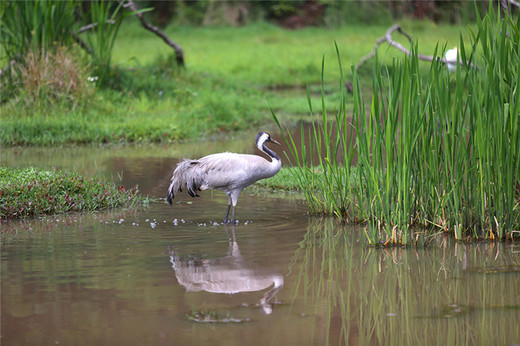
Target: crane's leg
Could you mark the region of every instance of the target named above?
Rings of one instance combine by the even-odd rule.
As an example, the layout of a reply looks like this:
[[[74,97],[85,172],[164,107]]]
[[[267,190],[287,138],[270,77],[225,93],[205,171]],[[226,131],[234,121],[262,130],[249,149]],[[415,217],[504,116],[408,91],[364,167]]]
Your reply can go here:
[[[228,206],[226,214],[223,220],[224,223],[228,223],[228,219],[229,213],[231,206],[231,204],[228,204]],[[234,209],[233,211],[233,216],[234,214]]]
[[[236,205],[237,204],[233,205],[232,212],[231,224],[235,225],[234,224],[236,223],[235,218],[235,211]]]
[[[238,200],[238,198],[241,192],[241,190],[235,190],[235,191],[227,193],[228,195],[228,207],[225,218],[224,219],[224,223],[228,223],[228,218],[230,209],[232,208],[231,224],[235,224],[236,223],[235,218],[235,211]]]
[[[235,218],[235,211],[239,196],[241,192],[241,190],[234,190],[230,195],[230,199],[232,206],[232,211],[231,224],[233,224],[234,225],[236,223]]]
[[[229,220],[228,219],[229,214],[231,207],[232,204],[231,193],[227,193],[228,197],[228,206],[226,214],[223,220],[224,223],[227,224]],[[233,211],[233,221],[234,219],[234,209]]]

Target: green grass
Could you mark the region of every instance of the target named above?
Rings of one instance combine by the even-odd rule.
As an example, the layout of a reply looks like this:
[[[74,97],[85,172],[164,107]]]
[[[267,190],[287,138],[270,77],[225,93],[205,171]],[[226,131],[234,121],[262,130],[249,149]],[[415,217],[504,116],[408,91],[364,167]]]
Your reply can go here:
[[[288,167],[286,168],[282,168],[279,173],[268,179],[260,180],[254,184],[266,189],[272,190],[293,191],[303,191],[299,179],[299,167]],[[314,178],[314,185],[309,188],[309,190],[313,190],[316,194],[322,193],[321,187],[325,178],[322,168],[318,166],[319,167],[309,168],[309,174],[312,174]],[[355,184],[355,174],[352,174],[353,179],[352,184]]]
[[[1,118],[3,126],[0,136],[0,143],[4,145],[57,145],[67,143],[146,142],[162,142],[190,138],[198,138],[202,135],[225,130],[229,131],[236,130],[259,124],[266,118],[260,114],[257,106],[263,99],[257,91],[248,89],[206,76],[190,72],[172,72],[161,80],[155,80],[147,76],[148,71],[158,76],[159,72],[147,70],[123,72],[117,77],[131,80],[125,84],[129,87],[120,91],[108,90],[99,91],[94,94],[88,104],[72,109],[67,104],[46,102],[32,103],[21,108],[22,100],[13,100],[3,106]]]
[[[136,188],[129,190],[124,187],[105,182],[97,178],[86,178],[74,173],[59,171],[40,171],[34,168],[14,169],[7,167],[0,167],[0,219],[13,219],[45,214],[57,214],[76,211],[90,211],[120,207],[129,207],[143,199],[139,196]]]
[[[297,30],[286,30],[271,24],[261,22],[238,28],[228,27],[202,27],[170,26],[165,31],[171,38],[182,46],[186,54],[186,66],[190,70],[202,73],[211,73],[226,79],[261,87],[297,86],[303,87],[307,84],[321,84],[321,60],[323,56],[328,63],[335,63],[337,59],[334,44],[336,40],[341,52],[342,65],[349,67],[371,51],[377,39],[385,33],[387,26],[346,26],[334,29],[313,27]],[[114,46],[114,61],[126,66],[145,66],[154,62],[157,56],[170,54],[172,49],[163,44],[150,33],[145,31],[134,21],[130,21],[121,28],[120,35]],[[437,42],[446,43],[450,47],[457,45],[460,26],[439,25],[426,21],[402,21],[403,29],[422,42],[421,53],[432,54]],[[331,69],[325,72],[325,83],[337,83],[337,70]],[[390,56],[402,56],[402,52],[391,49],[386,53]],[[396,40],[406,44],[404,37],[395,36]],[[382,46],[381,50],[386,52],[386,47]]]
[[[272,190],[295,191],[299,191],[300,189],[298,184],[296,180],[295,181],[294,167],[290,167],[288,168],[282,168],[275,176],[268,179],[259,180],[255,185],[264,189]]]
[[[0,119],[2,126],[0,145],[58,145],[70,143],[161,142],[189,139],[223,131],[234,131],[262,125],[270,120],[270,106],[282,117],[292,122],[309,117],[305,88],[309,85],[312,100],[317,104],[320,99],[320,63],[323,56],[329,64],[335,63],[334,41],[338,42],[344,67],[355,64],[360,57],[370,52],[376,39],[385,32],[386,27],[351,26],[337,29],[311,28],[294,31],[285,30],[266,23],[252,24],[241,28],[221,27],[205,28],[183,27],[168,27],[165,32],[183,47],[186,57],[186,71],[176,68],[171,49],[158,38],[145,30],[134,20],[122,24],[113,48],[112,62],[115,66],[109,80],[104,82],[112,89],[98,85],[99,81],[92,82],[95,92],[79,102],[72,103],[66,98],[53,97],[52,102],[43,96],[34,100],[22,91],[0,105]],[[440,26],[427,22],[405,22],[402,27],[427,42],[447,41],[449,46],[456,45],[452,38],[458,27]],[[335,105],[341,97],[337,88],[337,69],[330,69],[325,72],[326,100],[328,105]],[[389,58],[403,54],[391,48],[383,54]],[[434,43],[423,46],[425,55],[432,51]],[[352,110],[352,97],[346,99],[346,108]],[[359,73],[369,76],[369,68]],[[365,80],[364,87],[370,88],[369,79]],[[81,78],[95,77],[91,72]]]

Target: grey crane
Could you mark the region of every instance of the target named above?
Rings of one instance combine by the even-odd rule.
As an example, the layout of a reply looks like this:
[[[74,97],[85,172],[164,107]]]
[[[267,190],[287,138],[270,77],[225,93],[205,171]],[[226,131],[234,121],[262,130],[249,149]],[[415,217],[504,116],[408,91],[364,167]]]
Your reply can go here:
[[[231,224],[235,224],[235,210],[240,193],[246,187],[261,179],[265,179],[276,175],[281,167],[280,157],[265,145],[269,142],[280,144],[266,132],[259,132],[256,137],[256,147],[272,159],[269,161],[262,157],[257,155],[239,154],[226,152],[208,155],[197,160],[185,159],[179,163],[173,173],[168,191],[167,200],[171,206],[175,193],[182,192],[182,188],[186,186],[188,193],[193,197],[198,197],[197,190],[216,189],[224,190],[228,197],[228,207],[223,222],[228,223],[229,212],[232,206]]]

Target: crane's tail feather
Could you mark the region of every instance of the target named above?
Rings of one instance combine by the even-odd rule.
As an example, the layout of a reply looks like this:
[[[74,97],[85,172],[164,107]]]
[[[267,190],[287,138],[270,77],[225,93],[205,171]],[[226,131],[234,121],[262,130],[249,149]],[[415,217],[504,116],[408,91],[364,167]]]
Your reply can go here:
[[[200,188],[197,187],[194,180],[192,180],[191,183],[187,182],[188,192],[191,197],[199,197],[199,196],[195,191],[195,190],[199,190],[200,192]]]
[[[196,191],[201,191],[202,179],[201,174],[197,168],[199,167],[199,161],[193,160],[189,160],[185,159],[178,164],[173,174],[170,185],[168,189],[167,200],[171,206],[176,192],[182,192],[182,189],[185,185],[190,196],[195,197],[199,197]]]
[[[174,183],[172,183],[169,188],[168,191],[167,198],[167,202],[171,205],[172,205],[174,197],[173,184]]]

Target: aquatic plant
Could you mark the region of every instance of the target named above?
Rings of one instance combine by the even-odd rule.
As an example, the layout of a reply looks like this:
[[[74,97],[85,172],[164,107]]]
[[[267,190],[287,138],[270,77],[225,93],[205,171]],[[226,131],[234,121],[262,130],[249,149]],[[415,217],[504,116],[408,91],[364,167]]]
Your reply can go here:
[[[3,165],[0,169],[0,219],[11,219],[43,214],[55,214],[73,211],[89,211],[133,205],[140,200],[137,188],[129,189],[106,182],[98,178],[86,178],[74,173],[59,171],[40,171],[34,168],[14,169]]]
[[[520,97],[518,87],[520,83],[520,20],[507,16],[503,18],[491,8],[483,19],[478,18],[477,32],[471,32],[471,48],[467,49],[461,36],[459,50],[464,66],[458,66],[455,75],[450,75],[440,58],[432,62],[427,77],[419,71],[418,44],[412,44],[411,55],[400,59],[394,59],[390,66],[383,65],[376,54],[372,80],[372,95],[368,110],[361,91],[358,73],[353,67],[354,110],[351,122],[345,112],[343,97],[332,121],[327,118],[323,96],[321,124],[314,120],[311,135],[313,140],[307,148],[303,141],[297,145],[287,130],[284,136],[296,165],[299,184],[306,194],[310,211],[332,213],[347,221],[356,220],[366,222],[367,236],[372,244],[410,244],[413,234],[412,229],[416,226],[453,233],[458,240],[466,236],[508,239],[520,228]],[[355,153],[358,160],[358,188],[351,186],[352,160]],[[316,182],[312,170],[315,164],[323,170],[325,178],[319,186],[320,192],[315,192]],[[340,89],[344,87],[339,51],[336,46],[340,73]],[[314,157],[317,152],[318,161],[308,164],[306,158]],[[314,112],[309,100],[310,113]]]
[[[185,317],[190,321],[202,323],[237,323],[250,322],[250,318],[236,318],[229,315],[229,312],[225,317],[214,311],[197,310],[193,309],[190,314],[185,314]]]
[[[325,101],[324,68],[325,60],[322,58],[321,93],[321,123],[315,116],[309,90],[307,90],[307,100],[313,125],[309,130],[308,136],[310,140],[309,147],[305,143],[305,132],[302,121],[301,125],[301,141],[297,144],[289,131],[284,131],[273,110],[271,110],[274,119],[280,129],[289,148],[290,154],[289,158],[296,167],[291,172],[306,197],[311,212],[335,213],[339,218],[350,219],[352,182],[354,146],[350,145],[353,139],[353,133],[347,114],[343,79],[338,47],[336,48],[340,70],[340,99],[339,108],[335,113],[333,120],[329,120]]]

